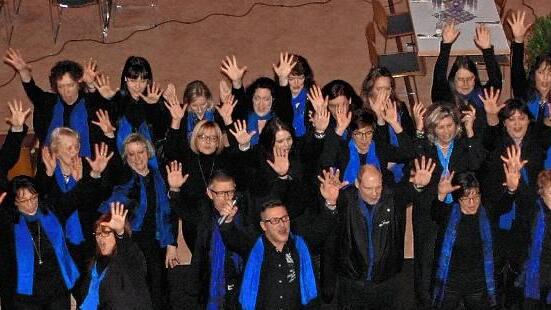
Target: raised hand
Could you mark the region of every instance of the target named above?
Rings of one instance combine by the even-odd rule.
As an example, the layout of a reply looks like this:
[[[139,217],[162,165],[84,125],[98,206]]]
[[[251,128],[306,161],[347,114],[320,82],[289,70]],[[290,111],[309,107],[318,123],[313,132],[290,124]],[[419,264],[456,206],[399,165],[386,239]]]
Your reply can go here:
[[[456,40],[460,33],[456,27],[456,25],[454,22],[450,22],[445,24],[442,29],[442,37],[443,43],[452,43]]]
[[[146,103],[151,104],[156,104],[159,100],[163,92],[158,83],[154,82],[153,83],[147,86],[146,90],[147,94],[143,95],[144,94],[140,93],[140,96]]]
[[[77,182],[81,179],[82,179],[83,172],[82,163],[82,159],[80,156],[76,156],[76,157],[72,159],[71,170],[71,175]]]
[[[290,164],[288,156],[288,151],[278,147],[274,146],[273,151],[273,161],[269,160],[265,160],[270,166],[278,175],[278,176],[282,177],[287,175],[289,170]]]
[[[243,76],[247,69],[247,65],[240,68],[238,67],[236,58],[233,54],[232,58],[226,55],[226,59],[222,61],[222,64],[220,69],[232,82],[234,88],[237,89],[241,88]]]
[[[429,184],[431,178],[437,164],[430,158],[427,160],[424,155],[420,159],[418,158],[414,159],[414,165],[415,169],[410,171],[410,176],[409,181],[413,184],[418,188],[422,188]]]
[[[180,123],[185,114],[187,108],[187,104],[181,106],[179,101],[177,97],[175,96],[167,96],[166,100],[165,101],[165,105],[169,111],[172,119],[171,126],[171,128],[175,129],[179,129],[180,127]]]
[[[105,170],[110,159],[114,156],[114,152],[108,153],[108,146],[102,142],[101,145],[95,144],[94,143],[95,157],[94,161],[87,157],[86,159],[90,166],[92,172],[95,176],[99,176]]]
[[[27,119],[30,114],[31,110],[30,108],[23,110],[23,106],[21,100],[17,101],[15,98],[12,102],[8,101],[8,106],[11,114],[10,117],[5,119],[8,124],[15,130],[22,130],[26,119]]]
[[[391,101],[390,98],[387,98],[384,105],[384,109],[382,111],[381,117],[382,117],[384,121],[394,128],[398,127],[398,125],[401,129],[401,125],[399,121],[398,115],[397,106],[396,102]]]
[[[426,110],[424,104],[420,102],[416,102],[413,107],[413,113],[415,124],[416,130],[419,131],[423,131],[424,129],[424,117]]]
[[[281,86],[286,86],[288,83],[288,77],[290,74],[293,68],[296,64],[297,63],[295,59],[291,53],[291,55],[287,52],[283,53],[280,53],[280,60],[278,65],[277,67],[274,63],[272,66],[274,71],[278,77],[279,78],[279,82]]]
[[[320,192],[322,196],[326,201],[328,203],[333,205],[336,204],[339,194],[340,189],[348,185],[348,181],[340,181],[340,173],[339,169],[335,169],[331,167],[329,170],[324,170],[322,173],[324,177],[318,176],[318,180],[320,181]]]
[[[500,156],[502,161],[506,164],[512,168],[520,171],[525,165],[525,164],[529,162],[526,160],[522,160],[521,155],[521,148],[517,145],[512,145],[506,148],[506,157],[504,156]]]
[[[329,124],[330,118],[330,113],[327,108],[326,110],[315,111],[317,112],[309,111],[309,115],[310,121],[313,125],[315,129],[315,132],[320,133],[324,133],[327,128]]]
[[[230,94],[223,98],[223,102],[218,106],[215,106],[215,107],[219,114],[222,118],[226,126],[231,124],[233,122],[232,115],[234,109],[237,104],[237,100],[235,100],[235,97],[230,93]]]
[[[88,88],[93,88],[95,87],[94,82],[96,78],[97,72],[96,73],[97,67],[97,62],[92,58],[90,58],[86,63],[84,67],[82,79],[83,82],[87,84]]]
[[[368,97],[369,105],[371,109],[376,115],[378,119],[383,119],[383,112],[385,108],[386,101],[388,100],[390,95],[390,91],[386,90],[383,90],[379,92],[375,98]]]
[[[245,120],[237,120],[234,124],[234,130],[230,129],[229,128],[230,133],[234,136],[239,145],[242,146],[249,145],[251,139],[256,133],[256,131],[248,132],[247,131],[247,124]]]
[[[111,99],[116,93],[119,89],[113,90],[110,85],[110,77],[104,74],[97,74],[95,79],[94,82],[94,86],[98,91],[103,98],[107,99]]]
[[[20,51],[12,48],[9,48],[6,53],[5,57],[2,59],[5,63],[13,67],[20,75],[21,80],[24,82],[28,82],[32,79],[31,68],[24,60]]]
[[[126,221],[126,218],[128,213],[128,209],[126,209],[122,203],[118,202],[112,202],[110,205],[111,218],[109,222],[103,222],[99,225],[110,228],[113,231],[118,235],[123,235]]]
[[[525,24],[526,11],[514,11],[507,20],[507,22],[511,28],[515,42],[519,43],[523,43],[526,34],[528,30],[533,24]]]
[[[221,103],[227,96],[231,95],[231,89],[225,80],[221,80],[219,84],[219,96]]]
[[[113,137],[116,129],[112,124],[110,120],[108,112],[104,110],[100,109],[101,110],[96,111],[96,116],[98,120],[96,121],[92,121],[92,124],[94,124],[101,128],[101,129],[105,136],[109,137]]]
[[[175,85],[173,83],[169,83],[164,91],[162,95],[165,100],[169,100],[169,98],[172,98],[177,97]]]
[[[489,30],[484,24],[480,24],[476,26],[476,35],[474,39],[476,45],[481,49],[487,49],[491,47],[491,35]]]
[[[476,118],[476,109],[471,105],[467,105],[468,110],[466,110],[462,111],[462,117],[461,121],[463,122],[466,132],[467,137],[472,138],[474,135],[474,122]]]
[[[446,195],[460,188],[461,187],[457,185],[455,186],[452,185],[452,181],[454,174],[453,170],[451,173],[443,175],[440,180],[440,181],[438,185],[438,196],[439,200],[444,201]]]
[[[173,161],[166,165],[167,177],[168,183],[171,191],[179,191],[179,190],[187,180],[189,176],[189,174],[183,175],[182,172],[182,164],[177,161]]]
[[[227,200],[219,211],[219,215],[222,217],[226,217],[225,222],[225,223],[229,223],[232,222],[238,210],[238,208],[235,204],[236,200]]]
[[[324,98],[322,94],[322,91],[320,87],[316,85],[312,85],[307,96],[308,99],[312,104],[315,111],[323,110],[327,109],[328,103],[328,95]]]
[[[496,115],[498,115],[499,111],[506,105],[502,103],[498,103],[498,100],[500,96],[500,89],[496,89],[495,91],[493,87],[491,87],[488,91],[488,88],[484,88],[484,96],[480,95],[479,96],[484,105],[484,108],[487,114]]]
[[[347,105],[345,102],[339,104],[336,108],[335,116],[337,125],[335,131],[337,135],[342,136],[344,132],[348,127],[352,119],[352,114],[349,110],[349,107],[351,103],[351,99]]]
[[[57,162],[55,158],[51,153],[49,148],[47,146],[43,146],[41,154],[42,160],[46,169],[46,174],[51,177],[53,175],[56,168]]]

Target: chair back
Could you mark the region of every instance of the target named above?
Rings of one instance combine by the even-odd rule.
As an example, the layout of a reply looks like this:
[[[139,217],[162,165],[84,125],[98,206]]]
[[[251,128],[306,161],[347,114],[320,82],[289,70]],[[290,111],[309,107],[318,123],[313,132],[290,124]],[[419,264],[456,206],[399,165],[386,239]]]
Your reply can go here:
[[[365,33],[371,64],[373,66],[377,66],[379,57],[378,52],[377,53],[375,42],[376,44],[375,28],[373,22],[369,22],[366,27]]]
[[[507,1],[508,0],[494,0],[495,3],[497,7],[500,18],[503,19],[504,15],[504,11]]]
[[[383,5],[381,4],[379,0],[372,0],[373,16],[373,18],[378,29],[381,34],[386,37],[387,36],[388,22],[388,17],[385,10]]]

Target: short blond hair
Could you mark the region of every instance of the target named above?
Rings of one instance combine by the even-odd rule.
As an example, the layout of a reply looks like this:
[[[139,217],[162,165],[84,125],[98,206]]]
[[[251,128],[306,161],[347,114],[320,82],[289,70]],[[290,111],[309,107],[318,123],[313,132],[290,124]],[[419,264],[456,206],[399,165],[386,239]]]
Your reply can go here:
[[[215,131],[215,134],[218,138],[216,154],[220,154],[223,150],[225,146],[221,139],[223,135],[221,130],[219,126],[216,122],[206,120],[202,120],[197,123],[192,131],[189,143],[190,143],[190,148],[195,154],[199,154],[197,144],[199,136],[203,135],[206,131],[211,129]]]
[[[146,150],[147,150],[148,158],[149,159],[153,158],[155,155],[155,150],[151,142],[142,135],[137,133],[132,133],[124,140],[123,144],[123,148],[121,156],[126,162],[127,153],[126,155],[127,150],[127,146],[132,143],[137,143],[145,146]]]
[[[50,135],[50,141],[49,148],[52,153],[57,153],[57,150],[58,151],[63,137],[71,137],[76,139],[79,144],[80,144],[80,138],[78,132],[70,128],[66,127],[58,127],[53,130]]]

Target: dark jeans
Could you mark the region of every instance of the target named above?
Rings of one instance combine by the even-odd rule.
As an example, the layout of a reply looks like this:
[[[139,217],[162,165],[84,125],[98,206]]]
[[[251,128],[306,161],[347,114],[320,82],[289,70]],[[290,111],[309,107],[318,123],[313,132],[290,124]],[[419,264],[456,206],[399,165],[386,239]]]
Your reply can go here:
[[[370,282],[358,281],[339,276],[338,293],[338,301],[339,309],[352,310],[402,309],[405,304],[403,300],[397,277],[395,276],[379,284],[375,284]]]
[[[62,295],[57,298],[50,301],[41,303],[35,302],[29,303],[31,302],[25,302],[14,300],[12,304],[10,309],[17,310],[71,310],[71,304],[70,295],[66,295]]]

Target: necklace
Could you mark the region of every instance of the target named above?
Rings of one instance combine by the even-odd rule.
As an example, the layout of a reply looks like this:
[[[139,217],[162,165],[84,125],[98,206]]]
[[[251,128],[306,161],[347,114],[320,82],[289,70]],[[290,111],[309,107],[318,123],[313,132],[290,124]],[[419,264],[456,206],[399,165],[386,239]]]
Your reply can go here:
[[[36,253],[38,257],[38,264],[41,265],[43,264],[41,249],[41,227],[39,222],[37,220],[38,232],[38,247],[32,235],[31,233],[31,238],[33,242],[33,246]]]
[[[198,156],[197,159],[199,167],[203,182],[205,182],[204,183],[206,189],[208,187],[208,183],[206,178],[201,164],[200,159]],[[211,166],[210,172],[208,176],[208,181],[210,181],[210,177],[212,176],[215,160],[213,159]]]

